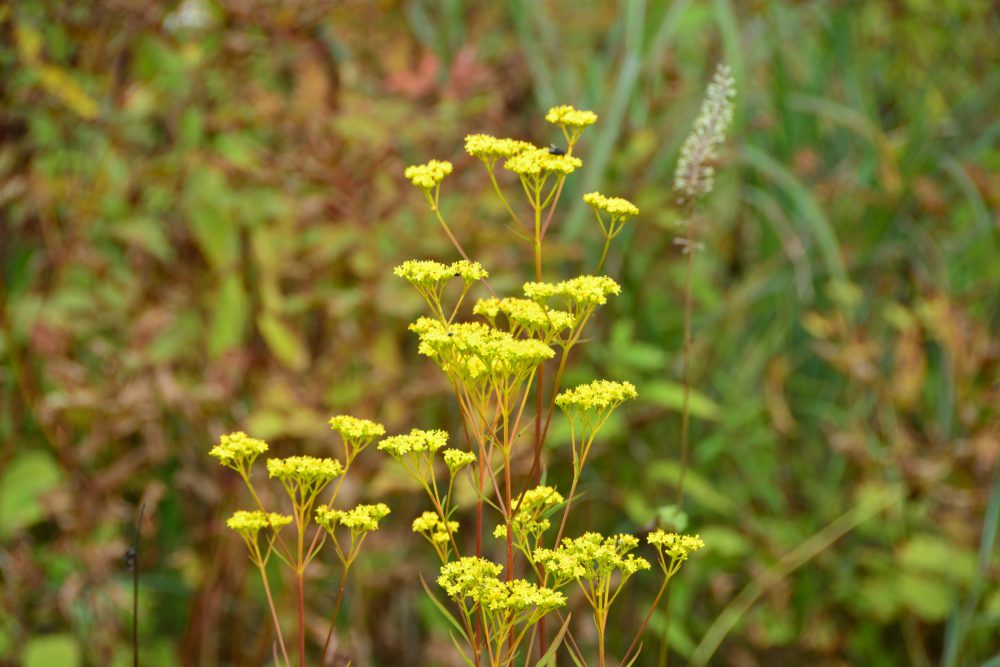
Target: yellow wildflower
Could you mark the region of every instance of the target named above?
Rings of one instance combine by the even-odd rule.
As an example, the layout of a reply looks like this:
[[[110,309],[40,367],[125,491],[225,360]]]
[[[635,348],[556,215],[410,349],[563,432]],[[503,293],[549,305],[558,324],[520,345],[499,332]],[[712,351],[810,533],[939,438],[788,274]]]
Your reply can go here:
[[[219,444],[212,448],[209,453],[212,457],[217,458],[221,464],[238,472],[246,472],[259,455],[267,451],[269,446],[262,440],[251,438],[243,432],[235,432],[230,434],[221,436]]]
[[[581,129],[594,124],[598,119],[598,115],[592,111],[584,110],[578,110],[570,105],[562,105],[550,108],[545,117],[546,121],[556,125],[574,128]]]
[[[597,192],[591,192],[583,196],[584,201],[596,211],[602,211],[607,213],[614,219],[623,219],[638,215],[639,209],[632,203],[624,198],[614,197],[609,197]]]
[[[498,138],[485,134],[471,134],[465,137],[465,149],[470,156],[478,158],[488,163],[501,158],[508,158],[527,150],[536,149],[534,145],[528,142],[505,138]]]
[[[453,165],[447,161],[432,160],[424,164],[409,166],[404,170],[404,176],[408,179],[416,186],[426,191],[433,189],[439,185],[443,179],[453,171]]]

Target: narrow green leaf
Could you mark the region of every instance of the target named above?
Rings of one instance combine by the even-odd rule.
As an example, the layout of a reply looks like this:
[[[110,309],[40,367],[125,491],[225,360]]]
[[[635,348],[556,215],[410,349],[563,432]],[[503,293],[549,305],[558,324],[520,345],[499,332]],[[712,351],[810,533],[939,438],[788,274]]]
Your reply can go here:
[[[270,313],[263,313],[257,319],[257,324],[262,336],[270,349],[282,364],[294,370],[301,371],[307,367],[309,360],[308,353],[304,345],[290,328],[286,324]]]

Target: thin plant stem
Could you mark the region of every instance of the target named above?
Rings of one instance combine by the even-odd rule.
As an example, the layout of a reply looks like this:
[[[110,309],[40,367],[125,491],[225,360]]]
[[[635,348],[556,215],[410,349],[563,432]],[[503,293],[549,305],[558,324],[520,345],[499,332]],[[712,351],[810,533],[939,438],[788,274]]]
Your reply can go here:
[[[264,590],[275,628],[278,642],[286,667],[290,667],[290,662],[285,645],[279,620],[265,569],[262,563],[258,563],[258,568],[260,572]]]
[[[346,587],[349,570],[349,565],[345,562],[339,585],[333,612],[331,617],[330,624],[321,657],[320,666],[326,665],[327,652],[331,643],[335,628],[336,620],[338,616]]]
[[[687,466],[689,461],[689,452],[690,388],[691,383],[690,376],[692,333],[692,291],[693,259],[696,241],[695,209],[693,203],[689,207],[688,227],[689,231],[685,246],[686,254],[685,284],[684,293],[684,335],[682,361],[682,382],[683,388],[680,439],[681,457],[675,504],[680,508],[683,501],[683,491]]]
[[[300,667],[306,667],[305,629],[304,606],[304,590],[303,573],[300,567],[296,574],[297,592],[298,604],[299,640]]]
[[[626,665],[632,652],[636,647],[651,618],[667,588],[670,578],[669,576],[665,576],[663,581],[652,603],[648,612],[623,656],[622,665]]]

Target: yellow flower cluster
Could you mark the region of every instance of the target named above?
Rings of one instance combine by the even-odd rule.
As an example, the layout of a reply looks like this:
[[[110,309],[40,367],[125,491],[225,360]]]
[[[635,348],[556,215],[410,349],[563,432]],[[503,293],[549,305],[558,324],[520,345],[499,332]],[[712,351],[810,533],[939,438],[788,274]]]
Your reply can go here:
[[[556,404],[566,412],[575,411],[587,411],[594,410],[601,411],[615,408],[625,401],[637,397],[637,392],[635,386],[628,382],[618,382],[606,380],[597,380],[561,392],[556,398]]]
[[[498,579],[503,567],[486,559],[474,557],[465,557],[442,566],[438,583],[452,599],[462,603],[467,599],[490,614],[510,615],[530,609],[546,611],[563,606],[566,601],[565,596],[548,588],[538,586],[524,580],[502,581]]]
[[[619,570],[623,575],[630,576],[639,571],[650,569],[651,565],[647,560],[629,553],[638,546],[638,539],[629,534],[619,534],[606,537],[594,532],[589,532],[578,538],[566,538],[558,549],[536,549],[533,559],[540,564],[559,581],[578,580],[593,580],[610,575]]]
[[[432,454],[436,452],[447,444],[448,434],[443,430],[423,430],[414,428],[409,433],[389,437],[382,440],[377,447],[380,451],[385,451],[395,458],[399,459],[407,455],[427,452]]]
[[[673,533],[669,533],[661,529],[657,529],[649,534],[647,538],[648,543],[656,547],[658,551],[674,560],[686,560],[691,552],[697,551],[704,547],[704,542],[699,535],[692,536]]]
[[[426,191],[433,189],[439,185],[443,179],[453,171],[453,165],[447,161],[431,160],[425,164],[408,166],[404,172],[404,176],[408,179],[416,186]]]
[[[584,309],[605,304],[608,295],[620,293],[621,288],[614,280],[606,276],[593,276],[585,275],[557,283],[532,282],[526,283],[523,287],[525,295],[530,299],[541,302],[551,298],[560,297],[565,300],[571,313],[578,309]]]
[[[482,558],[471,557],[462,557],[456,561],[443,565],[437,583],[454,599],[461,599],[474,596],[479,589],[481,589],[485,580],[494,579],[502,572],[504,566]]]
[[[508,158],[527,150],[536,149],[534,145],[528,142],[506,138],[498,138],[485,134],[470,134],[465,137],[465,149],[470,156],[478,158],[486,162],[493,162],[501,158]]]
[[[574,317],[567,312],[550,308],[532,300],[520,298],[508,298],[500,299],[493,297],[478,300],[473,310],[474,314],[484,317],[492,326],[496,326],[496,319],[501,312],[506,316],[512,334],[516,335],[522,331],[529,336],[549,340],[563,331],[572,328],[575,322]]]
[[[550,522],[545,516],[564,502],[563,496],[551,486],[541,485],[525,492],[515,512],[512,523],[515,533],[522,536],[537,536],[545,532],[550,526]],[[501,525],[494,534],[498,537],[506,537],[506,526]]]
[[[309,456],[292,456],[282,459],[271,458],[267,460],[267,466],[269,477],[285,482],[307,486],[324,485],[344,472],[342,464],[334,458],[320,458]]]
[[[447,527],[436,512],[426,511],[422,513],[423,514],[412,522],[412,531],[420,534],[433,543],[441,544],[446,543],[450,540],[449,534],[453,534],[459,530],[459,523],[456,521],[448,521]]]
[[[439,289],[453,277],[461,278],[465,283],[469,284],[488,277],[488,272],[477,262],[472,262],[465,260],[460,260],[448,265],[430,260],[408,260],[394,268],[394,275],[404,278],[415,287],[422,290],[432,290]]]
[[[367,442],[385,434],[385,429],[383,425],[377,423],[366,419],[362,419],[347,415],[340,415],[332,417],[329,421],[329,424],[332,430],[339,432],[345,441],[349,440],[357,442]]]
[[[410,327],[420,335],[419,352],[433,359],[449,376],[461,381],[480,383],[491,382],[498,386],[509,386],[511,382],[525,379],[543,361],[553,357],[555,353],[550,347],[537,340],[519,340],[509,333],[478,323],[461,323],[448,326],[422,319]]]
[[[582,166],[582,161],[578,158],[568,155],[559,155],[551,153],[548,149],[534,148],[519,153],[506,160],[504,164],[504,168],[521,176],[539,176],[553,174],[567,175]]]
[[[218,459],[222,465],[240,472],[244,471],[250,467],[258,456],[268,450],[268,445],[265,441],[248,437],[244,432],[235,432],[230,434],[221,436],[219,444],[213,447],[209,452],[210,456]]]
[[[332,533],[338,525],[346,527],[354,534],[379,530],[379,521],[390,513],[389,507],[383,503],[377,504],[361,504],[350,510],[336,510],[324,505],[316,509],[315,516],[317,524]]]
[[[597,192],[584,194],[583,200],[596,211],[602,211],[607,213],[614,219],[622,219],[638,215],[639,210],[634,204],[623,198],[615,197],[609,197]]]
[[[451,474],[454,475],[460,470],[476,460],[476,456],[473,452],[468,452],[456,449],[446,449],[443,454],[443,459]]]
[[[271,528],[276,531],[292,522],[292,517],[272,512],[267,514],[261,511],[236,511],[226,522],[227,526],[238,533],[248,541],[255,541],[260,531],[266,528]]]
[[[545,118],[547,122],[557,125],[581,129],[591,125],[597,122],[598,118],[597,114],[591,111],[583,110],[578,110],[569,105],[562,105],[550,108]]]

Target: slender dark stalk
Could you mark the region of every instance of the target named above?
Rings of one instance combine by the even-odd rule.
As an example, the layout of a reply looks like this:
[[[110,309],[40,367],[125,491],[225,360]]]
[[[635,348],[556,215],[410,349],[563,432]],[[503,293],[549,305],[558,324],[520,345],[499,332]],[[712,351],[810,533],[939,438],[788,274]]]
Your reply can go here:
[[[126,557],[133,574],[133,622],[132,633],[133,655],[133,663],[134,667],[139,667],[139,642],[138,638],[139,620],[139,570],[138,561],[141,523],[144,515],[145,503],[143,503],[140,510],[135,526],[135,531],[133,545]]]
[[[334,633],[336,621],[342,602],[346,586],[349,569],[345,565],[340,582],[333,612],[331,617],[329,630],[325,641],[320,663],[321,667],[326,664],[327,653]]]
[[[683,388],[680,440],[681,456],[676,497],[676,504],[679,509],[683,502],[683,492],[687,466],[689,461],[689,451],[690,391],[691,387],[690,374],[692,338],[692,291],[693,259],[696,247],[696,235],[695,210],[693,200],[688,209],[688,236],[685,242],[686,263],[684,297],[684,333],[682,363],[682,380]]]

